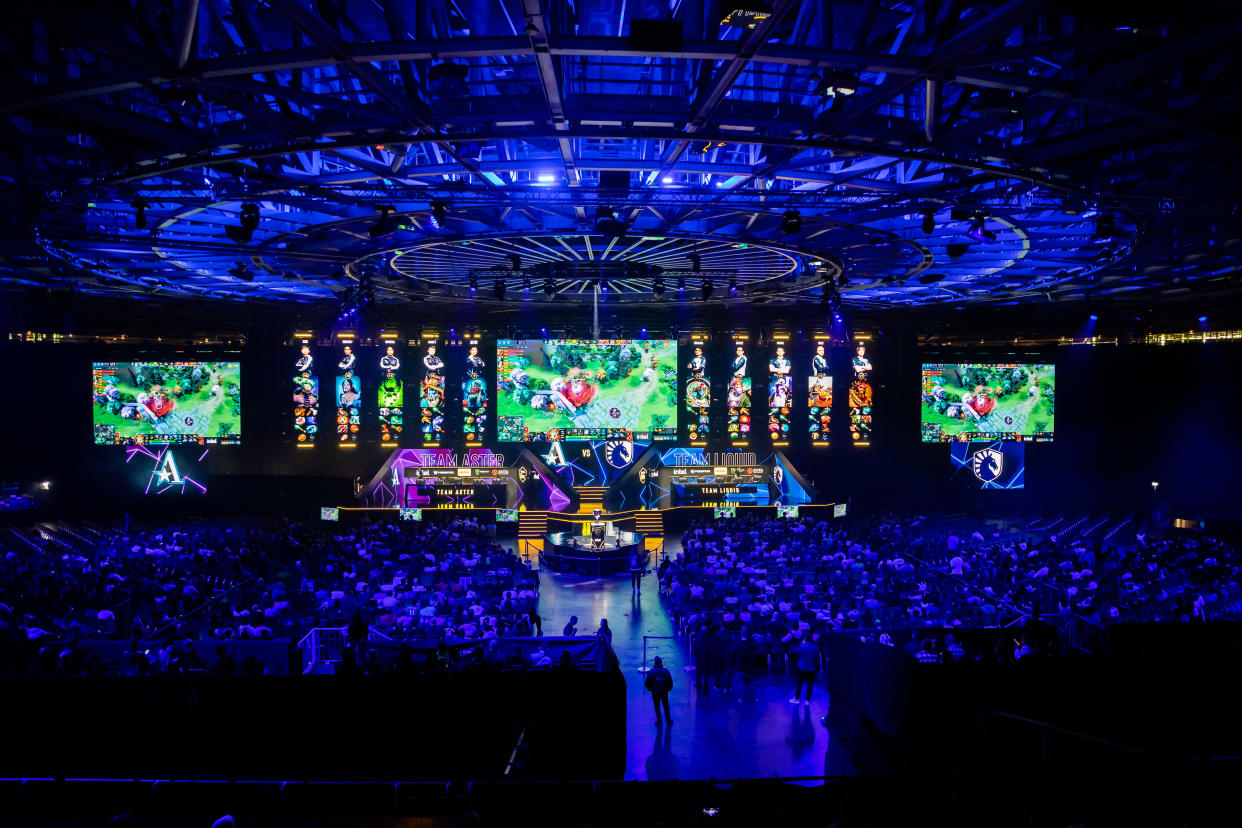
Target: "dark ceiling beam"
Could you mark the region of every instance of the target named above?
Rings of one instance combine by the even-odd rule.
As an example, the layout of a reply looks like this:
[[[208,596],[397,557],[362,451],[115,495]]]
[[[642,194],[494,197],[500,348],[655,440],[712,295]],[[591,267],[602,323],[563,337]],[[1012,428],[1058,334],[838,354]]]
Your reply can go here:
[[[713,78],[710,85],[692,104],[693,108],[685,125],[684,132],[692,134],[700,131],[741,74],[752,61],[763,46],[769,35],[797,5],[791,0],[778,0],[773,4],[770,16],[744,35],[731,59],[721,67]],[[673,143],[663,156],[660,170],[656,176],[656,180],[668,173],[690,146],[690,140],[682,139]]]
[[[458,38],[436,41],[396,41],[389,43],[343,44],[343,58],[333,57],[320,48],[308,47],[280,51],[258,50],[240,55],[190,61],[185,68],[187,76],[207,78],[244,76],[352,63],[393,61],[398,62],[496,57],[529,57],[530,39],[523,35],[498,38]],[[179,73],[156,68],[150,71],[134,70],[41,86],[19,85],[0,98],[0,111],[13,111],[55,100],[68,100],[166,84],[176,81]],[[765,44],[762,59],[768,63],[805,66],[821,66],[898,75],[916,75],[921,71],[920,59],[882,54],[866,54],[800,45]],[[736,48],[731,41],[687,41],[683,52],[632,50],[628,38],[583,37],[557,37],[548,42],[552,57],[611,57],[719,60],[735,57]]]
[[[952,37],[924,58],[919,74],[888,78],[875,89],[852,96],[844,110],[831,119],[820,129],[826,135],[838,134],[843,127],[891,102],[894,98],[912,88],[925,77],[934,77],[945,73],[964,57],[991,42],[1043,5],[1039,0],[1011,0]]]
[[[175,62],[178,70],[184,70],[191,56],[198,19],[199,0],[180,0],[177,4],[176,25],[176,41]]]
[[[553,128],[559,131],[567,130],[569,125],[566,119],[561,81],[549,45],[548,26],[542,11],[542,0],[523,0],[523,8],[533,30],[529,35],[530,44]],[[575,165],[571,139],[559,138],[557,142],[566,179],[570,185],[577,185],[581,176]]]
[[[319,18],[311,14],[294,0],[272,0],[273,4],[306,36],[337,61],[345,65],[355,76],[392,107],[414,127],[433,136],[437,131],[427,120],[422,106],[417,104],[402,90],[393,85],[387,78],[367,62],[352,61],[349,55],[349,45],[333,30]],[[475,163],[457,153],[450,143],[441,140],[436,142],[440,149],[459,163],[465,170],[478,177],[487,187],[498,186],[480,171]]]

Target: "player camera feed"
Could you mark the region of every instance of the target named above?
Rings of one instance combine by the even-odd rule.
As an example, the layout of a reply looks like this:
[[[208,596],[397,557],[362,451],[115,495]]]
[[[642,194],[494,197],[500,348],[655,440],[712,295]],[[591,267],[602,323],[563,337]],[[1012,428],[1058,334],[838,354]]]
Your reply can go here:
[[[921,396],[921,433],[923,442],[968,442],[974,440],[1031,441],[1052,441],[1054,430],[1055,391],[1055,366],[1050,364],[984,363],[936,364],[922,365]]]
[[[732,519],[737,517],[737,510],[736,506],[718,506],[714,508],[714,515],[716,519]]]
[[[776,516],[779,518],[788,518],[795,519],[799,517],[799,506],[795,505],[778,505],[776,508]]]
[[[670,340],[498,340],[497,345],[497,419],[500,442],[547,442],[598,439],[676,440],[678,393],[677,342]]]
[[[422,521],[422,508],[416,508],[404,507],[400,509],[400,518],[404,521]]]
[[[110,362],[93,364],[93,419],[94,441],[96,445],[121,445],[159,443],[239,444],[241,437],[241,399],[240,362]]]
[[[502,522],[515,523],[519,521],[518,510],[501,509],[496,512],[496,522],[500,523]]]
[[[340,512],[339,508],[333,507],[321,507],[320,512],[320,518],[324,521],[339,521]]]

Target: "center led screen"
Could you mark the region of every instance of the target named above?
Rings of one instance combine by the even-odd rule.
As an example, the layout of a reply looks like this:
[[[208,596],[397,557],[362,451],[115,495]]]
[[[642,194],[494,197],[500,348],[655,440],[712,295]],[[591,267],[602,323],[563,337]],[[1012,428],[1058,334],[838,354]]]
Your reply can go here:
[[[513,442],[550,442],[559,440],[603,439],[676,440],[678,394],[677,343],[672,340],[498,340],[497,345],[497,410],[499,440]]]
[[[1053,440],[1055,397],[1055,366],[1049,364],[981,363],[922,364],[922,442],[946,442],[980,440],[1049,441]]]
[[[179,443],[240,444],[241,420],[241,372],[239,362],[123,362],[125,363],[93,363],[93,409],[94,443],[102,445],[121,445],[141,443]]]

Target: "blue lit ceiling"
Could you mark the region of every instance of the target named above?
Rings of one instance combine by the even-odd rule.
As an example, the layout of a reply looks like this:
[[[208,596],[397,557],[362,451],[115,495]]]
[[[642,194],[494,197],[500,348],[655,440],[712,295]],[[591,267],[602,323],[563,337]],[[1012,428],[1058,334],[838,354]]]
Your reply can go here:
[[[2,281],[154,300],[215,299],[334,305],[344,301],[500,301],[495,282],[505,282],[505,302],[588,302],[599,290],[618,303],[702,300],[705,281],[715,302],[788,304],[823,299],[868,308],[1180,293],[1225,285],[1238,267],[1239,134],[1226,123],[1237,115],[1235,42],[1242,25],[1188,5],[1173,16],[1154,7],[1028,2],[771,2],[754,29],[725,24],[716,3],[534,0],[270,0],[258,3],[186,0],[167,6],[47,3],[15,14],[29,42],[10,46],[10,77],[3,98],[5,171],[30,206],[29,247],[9,256]]]

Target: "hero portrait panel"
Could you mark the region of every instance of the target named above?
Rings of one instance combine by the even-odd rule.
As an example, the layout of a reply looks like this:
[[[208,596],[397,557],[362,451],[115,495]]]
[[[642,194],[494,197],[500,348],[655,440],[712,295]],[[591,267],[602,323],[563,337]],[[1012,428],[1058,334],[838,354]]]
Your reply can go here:
[[[176,443],[239,444],[241,433],[241,401],[240,362],[123,362],[125,363],[93,363],[93,419],[94,443],[101,445],[121,445],[141,443]]]

